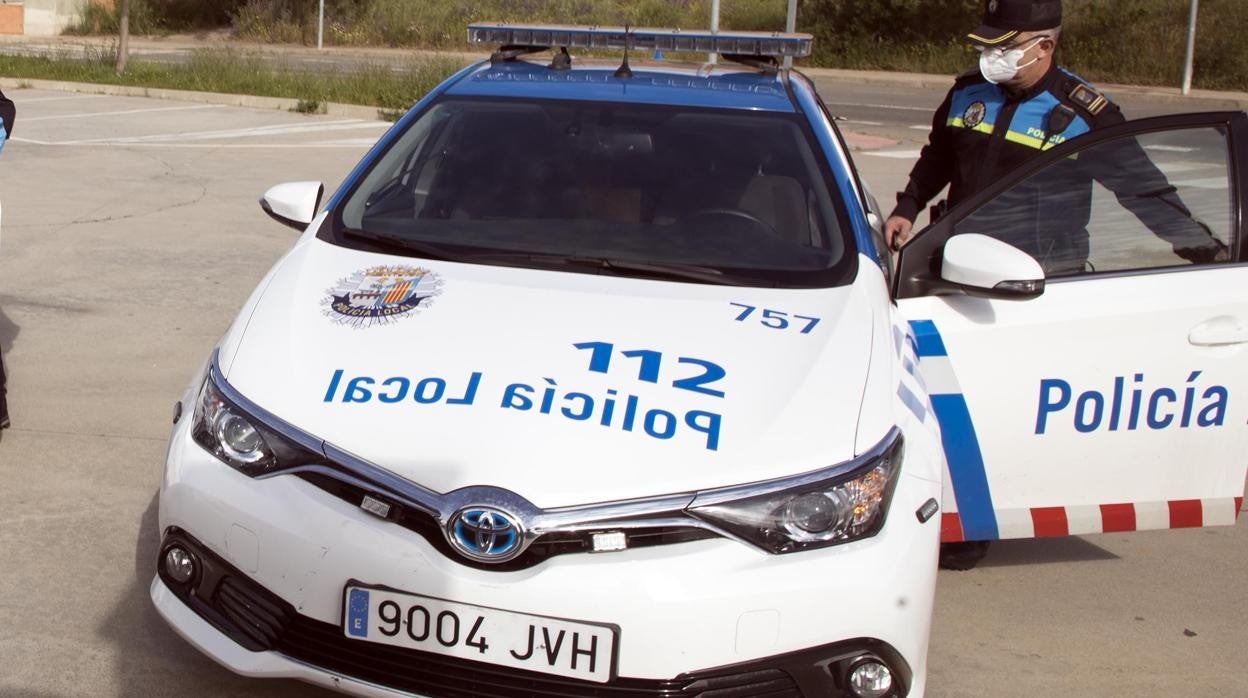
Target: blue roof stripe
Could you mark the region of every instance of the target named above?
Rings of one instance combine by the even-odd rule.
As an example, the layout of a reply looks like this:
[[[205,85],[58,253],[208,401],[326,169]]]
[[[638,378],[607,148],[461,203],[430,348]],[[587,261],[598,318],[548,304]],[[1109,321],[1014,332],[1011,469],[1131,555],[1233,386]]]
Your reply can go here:
[[[563,71],[551,70],[547,66],[518,61],[485,67],[451,86],[446,94],[458,96],[480,96],[613,102],[623,101],[676,106],[695,106],[794,113],[794,108],[782,85],[775,76],[749,72],[703,76],[684,72],[635,69],[632,78],[623,79],[614,77],[614,69],[598,69],[582,68]]]

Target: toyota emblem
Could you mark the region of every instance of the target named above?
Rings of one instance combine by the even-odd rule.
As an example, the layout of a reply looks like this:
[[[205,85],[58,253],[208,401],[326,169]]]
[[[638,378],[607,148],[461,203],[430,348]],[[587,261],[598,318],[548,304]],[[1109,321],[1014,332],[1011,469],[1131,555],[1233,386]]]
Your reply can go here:
[[[523,550],[523,529],[514,516],[498,509],[486,507],[470,507],[461,510],[452,517],[448,526],[449,540],[455,549],[468,558],[482,562],[497,563],[511,559]]]

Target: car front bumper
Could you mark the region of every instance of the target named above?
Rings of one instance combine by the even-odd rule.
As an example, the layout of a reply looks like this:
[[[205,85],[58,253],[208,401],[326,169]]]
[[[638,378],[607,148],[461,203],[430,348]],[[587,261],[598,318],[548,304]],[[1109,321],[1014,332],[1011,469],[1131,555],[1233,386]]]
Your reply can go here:
[[[172,541],[183,541],[212,572],[182,587],[159,575],[152,583],[152,598],[162,615],[187,640],[230,670],[249,676],[296,678],[358,695],[501,696],[534,695],[686,696],[717,686],[756,696],[755,681],[780,681],[777,696],[844,696],[842,671],[857,658],[869,653],[885,659],[912,696],[923,696],[936,567],[938,518],[921,524],[912,512],[939,493],[939,485],[902,474],[887,525],[872,539],[818,551],[774,556],[732,540],[714,539],[608,553],[562,555],[525,570],[503,572],[475,569],[449,559],[412,531],[372,516],[293,475],[254,480],[226,467],[190,440],[185,419],[174,432],[160,498],[161,555]],[[347,639],[342,630],[343,589],[349,580],[486,607],[619,626],[615,679],[604,685],[511,669]]]

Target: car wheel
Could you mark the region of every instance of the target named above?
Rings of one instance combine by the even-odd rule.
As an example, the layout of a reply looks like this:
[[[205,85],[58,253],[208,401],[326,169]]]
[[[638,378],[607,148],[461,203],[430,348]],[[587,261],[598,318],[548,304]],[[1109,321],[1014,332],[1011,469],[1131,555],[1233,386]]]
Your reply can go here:
[[[940,545],[939,562],[939,568],[962,571],[973,569],[985,556],[990,545],[990,541],[971,541],[958,543],[945,543]]]

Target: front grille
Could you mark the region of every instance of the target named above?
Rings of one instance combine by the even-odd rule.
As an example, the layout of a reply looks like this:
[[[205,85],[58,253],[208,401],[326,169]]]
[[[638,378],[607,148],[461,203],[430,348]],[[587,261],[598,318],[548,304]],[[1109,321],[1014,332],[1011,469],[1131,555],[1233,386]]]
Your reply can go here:
[[[456,553],[447,542],[437,521],[423,512],[414,510],[392,503],[389,520],[420,535],[443,555],[462,564],[480,569],[503,572],[529,568],[558,555],[589,552],[593,550],[592,535],[598,531],[556,532],[544,534],[531,544],[520,556],[502,563],[487,563],[472,560]],[[624,530],[627,549],[679,543],[720,537],[713,532],[691,525],[687,526],[654,526]],[[311,484],[340,499],[358,507],[366,495],[378,496],[355,485],[316,472],[303,472],[298,475]],[[604,531],[618,530],[605,526]]]
[[[791,674],[779,669],[726,670],[694,674],[670,680],[619,679],[602,684],[468,661],[441,655],[348,639],[339,626],[310,619],[297,613],[293,607],[242,576],[225,572],[212,596],[212,609],[229,622],[234,633],[289,657],[335,673],[403,691],[448,698],[803,698]]]
[[[734,698],[742,697],[802,698],[789,674],[777,669],[772,669],[694,679],[655,680],[619,679],[607,685],[472,662],[456,658],[347,639],[340,628],[298,616],[278,643],[276,649],[286,655],[317,666],[397,689],[447,698],[479,698],[600,697],[623,698],[663,697]]]

